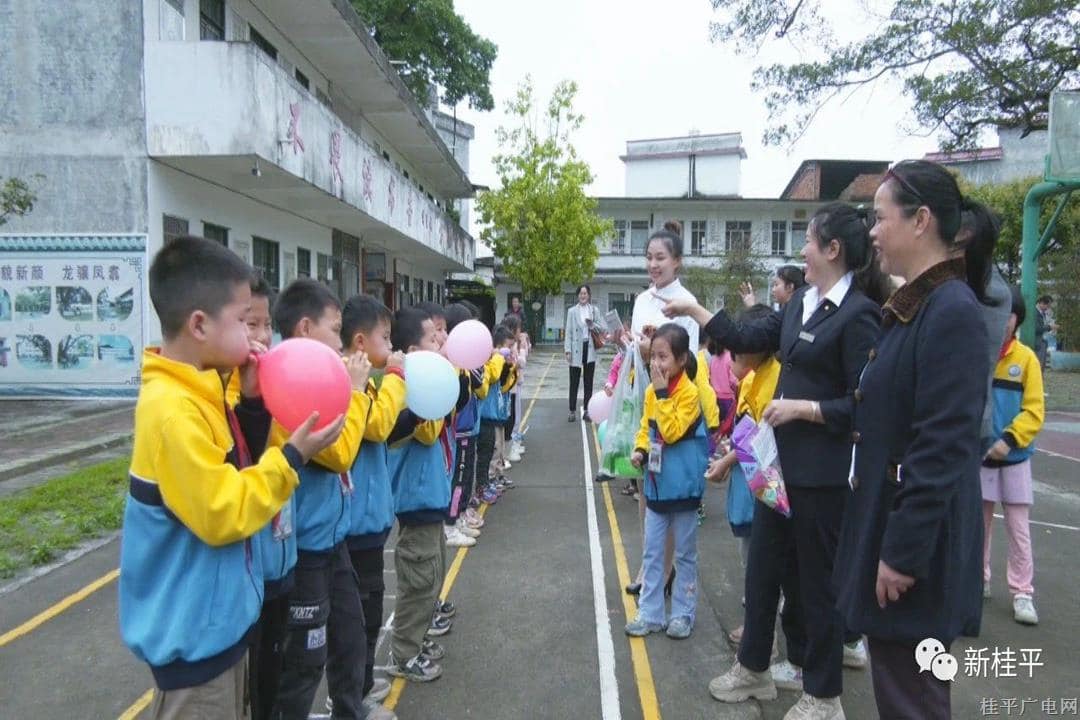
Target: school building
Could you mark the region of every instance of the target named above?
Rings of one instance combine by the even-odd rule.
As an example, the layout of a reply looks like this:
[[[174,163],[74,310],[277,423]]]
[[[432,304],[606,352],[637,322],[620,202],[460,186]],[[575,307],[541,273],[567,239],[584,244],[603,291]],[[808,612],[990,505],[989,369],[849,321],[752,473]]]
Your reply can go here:
[[[814,210],[828,200],[870,201],[888,161],[808,160],[802,163],[778,198],[747,198],[740,195],[740,163],[747,158],[740,132],[630,141],[624,156],[626,196],[598,198],[598,214],[614,220],[615,237],[597,240],[600,254],[594,277],[589,280],[594,304],[602,311],[614,309],[624,321],[629,319],[636,295],[650,286],[645,264],[646,239],[669,220],[678,220],[683,227],[684,267],[718,268],[730,250],[747,250],[770,272],[785,264],[802,264],[800,251],[805,241],[808,221]],[[545,342],[560,342],[563,336],[566,310],[577,301],[573,286],[565,286],[563,294],[524,304],[529,327]],[[521,287],[502,275],[496,258],[478,258],[477,270],[493,279],[499,313],[506,311],[513,296],[521,294]],[[768,302],[768,287],[755,288],[761,300]],[[718,298],[699,298],[709,306]]]
[[[219,241],[252,264],[278,289],[298,277],[318,278],[344,298],[359,292],[374,294],[392,308],[427,300],[442,301],[450,273],[472,270],[476,244],[467,231],[469,199],[475,194],[467,169],[473,127],[416,100],[347,0],[138,0],[134,2],[13,0],[7,4],[0,61],[0,95],[8,99],[0,113],[0,176],[27,179],[38,197],[32,213],[9,221],[0,234],[1,337],[16,350],[0,368],[0,394],[126,394],[137,385],[137,364],[109,374],[93,346],[113,348],[119,336],[132,345],[137,359],[143,346],[161,337],[147,294],[145,270],[154,253],[172,238],[189,233]],[[61,346],[85,353],[86,362],[57,358]],[[93,297],[90,308],[60,299]],[[131,314],[120,318],[116,307],[132,307]]]

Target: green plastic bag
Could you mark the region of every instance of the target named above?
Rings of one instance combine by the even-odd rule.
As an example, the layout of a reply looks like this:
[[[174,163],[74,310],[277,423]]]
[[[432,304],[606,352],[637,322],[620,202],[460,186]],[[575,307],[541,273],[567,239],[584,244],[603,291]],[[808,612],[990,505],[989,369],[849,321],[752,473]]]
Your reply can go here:
[[[635,343],[628,346],[613,393],[612,413],[607,420],[607,432],[601,447],[601,465],[606,474],[624,478],[642,478],[642,471],[631,464],[635,438],[640,428],[644,407],[644,396],[649,380],[649,373]]]

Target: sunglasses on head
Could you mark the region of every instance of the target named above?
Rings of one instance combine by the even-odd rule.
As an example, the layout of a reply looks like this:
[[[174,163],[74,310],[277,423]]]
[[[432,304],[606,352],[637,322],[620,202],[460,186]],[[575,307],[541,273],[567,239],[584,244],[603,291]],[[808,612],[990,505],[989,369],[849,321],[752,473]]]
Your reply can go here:
[[[908,182],[900,175],[890,169],[885,173],[884,180],[894,179],[899,184],[904,191],[916,199],[916,204],[921,206],[926,204],[925,200],[919,192]]]

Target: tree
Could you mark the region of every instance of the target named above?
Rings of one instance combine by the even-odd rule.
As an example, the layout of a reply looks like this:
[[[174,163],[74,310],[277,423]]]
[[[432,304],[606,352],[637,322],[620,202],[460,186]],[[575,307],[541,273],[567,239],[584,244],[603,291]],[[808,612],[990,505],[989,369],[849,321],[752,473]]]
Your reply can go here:
[[[736,247],[726,251],[717,265],[685,265],[681,275],[682,284],[707,307],[716,298],[722,303],[721,307],[727,308],[731,311],[736,312],[743,307],[740,286],[745,282],[750,282],[754,288],[764,287],[770,272],[768,268],[750,249]]]
[[[966,149],[976,146],[981,129],[997,125],[1022,126],[1026,132],[1046,127],[1050,93],[1055,89],[1080,88],[1080,17],[1075,0],[897,0],[884,18],[866,10],[863,25],[872,31],[851,43],[834,42],[818,2],[802,0],[710,0],[722,18],[710,25],[713,42],[734,42],[739,51],[758,48],[770,34],[804,41],[821,50],[821,59],[758,67],[754,73],[753,89],[764,92],[771,123],[763,135],[766,145],[797,141],[823,105],[839,95],[871,84],[885,75],[904,79],[905,92],[912,98],[918,124],[932,132],[941,132],[943,150]]]
[[[1032,186],[1043,180],[1039,177],[1031,177],[1000,184],[990,184],[975,186],[961,179],[960,184],[964,194],[992,209],[1001,219],[1001,228],[995,254],[995,260],[1008,281],[1019,282],[1021,265],[1022,219],[1024,199]],[[1080,247],[1080,201],[1072,197],[1059,218],[1052,241],[1042,259],[1044,267],[1058,252],[1074,247]],[[1043,203],[1040,220],[1040,229],[1046,226],[1057,204],[1058,198],[1049,198]]]
[[[400,72],[405,83],[422,105],[427,105],[433,87],[442,87],[442,101],[453,107],[467,98],[469,107],[484,111],[493,110],[494,103],[490,90],[490,72],[497,54],[497,45],[474,33],[464,19],[455,12],[452,0],[351,0],[353,7],[371,29],[375,40],[390,59],[404,65]]]
[[[476,202],[480,220],[485,226],[480,237],[489,244],[508,276],[520,282],[527,297],[561,293],[563,284],[584,281],[592,276],[599,255],[597,241],[613,234],[613,222],[596,215],[597,201],[586,194],[585,189],[593,177],[588,165],[578,157],[570,141],[570,135],[580,127],[583,119],[572,107],[577,88],[576,83],[565,81],[557,85],[545,110],[540,115],[541,127],[537,127],[537,114],[531,78],[526,78],[506,108],[518,125],[511,128],[500,127],[496,132],[500,152],[492,159],[501,184],[498,189],[482,193]]]
[[[6,224],[10,216],[24,216],[32,210],[34,203],[38,198],[27,183],[19,178],[12,177],[0,182],[0,226]]]

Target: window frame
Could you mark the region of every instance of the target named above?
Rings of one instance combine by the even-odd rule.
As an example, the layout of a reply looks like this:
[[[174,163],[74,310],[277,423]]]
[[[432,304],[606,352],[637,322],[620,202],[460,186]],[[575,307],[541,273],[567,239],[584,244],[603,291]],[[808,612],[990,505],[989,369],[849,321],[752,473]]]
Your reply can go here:
[[[629,254],[634,255],[640,254],[645,255],[648,245],[648,239],[650,234],[650,228],[648,220],[631,220],[629,224],[630,232],[630,237]],[[639,248],[635,247],[634,240],[634,230],[644,231],[643,241]]]
[[[725,223],[725,252],[742,251],[751,252],[753,248],[753,224],[751,220],[727,220]],[[736,247],[736,233],[738,236],[738,247]]]
[[[190,234],[190,222],[185,218],[175,215],[164,213],[162,215],[162,245],[164,246],[179,238]],[[183,225],[183,229],[179,232],[170,232],[168,226],[170,221]]]
[[[281,290],[281,274],[282,268],[281,243],[265,237],[252,235],[252,267],[260,271],[262,276],[273,289]],[[260,265],[260,260],[271,260],[265,265]],[[260,244],[266,245],[261,253]],[[270,249],[274,250],[272,254],[265,253]],[[264,257],[259,258],[260,254]]]
[[[312,257],[311,250],[303,247],[298,246],[296,249],[296,271],[297,277],[303,277],[310,278],[312,269]],[[306,263],[301,262],[302,257],[306,257]]]
[[[224,41],[226,36],[226,5],[225,0],[199,0],[200,41]],[[215,9],[220,8],[220,17],[213,17],[206,11],[208,2],[215,4]]]
[[[693,255],[703,256],[707,254],[708,230],[708,219],[698,219],[690,221],[689,231],[690,235],[690,254]]]
[[[789,242],[788,221],[784,220],[772,220],[770,223],[770,254],[774,257],[786,257],[791,255],[791,249]],[[778,249],[778,238],[780,241]]]

